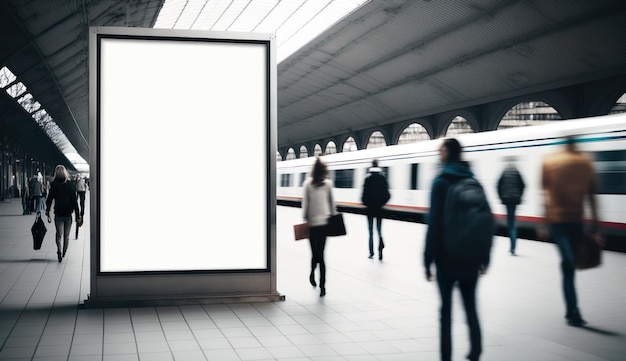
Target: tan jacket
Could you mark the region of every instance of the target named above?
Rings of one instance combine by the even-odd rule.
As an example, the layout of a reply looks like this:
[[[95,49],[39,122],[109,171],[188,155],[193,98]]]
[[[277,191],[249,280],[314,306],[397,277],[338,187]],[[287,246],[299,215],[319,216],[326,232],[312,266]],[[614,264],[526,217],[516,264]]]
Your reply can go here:
[[[584,154],[579,152],[564,151],[545,156],[542,167],[542,185],[545,192],[545,215],[547,223],[583,222],[584,212],[584,202],[587,198],[591,203],[594,221],[596,220],[594,195],[596,191],[596,184],[594,172],[591,160]]]

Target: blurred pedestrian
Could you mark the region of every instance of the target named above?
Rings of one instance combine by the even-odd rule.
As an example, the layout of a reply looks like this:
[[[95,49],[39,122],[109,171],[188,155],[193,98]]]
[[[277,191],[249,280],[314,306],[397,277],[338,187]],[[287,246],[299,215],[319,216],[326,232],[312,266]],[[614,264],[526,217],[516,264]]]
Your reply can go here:
[[[42,196],[43,198],[43,185],[40,179],[35,175],[33,175],[29,183],[29,187],[30,195],[34,202],[34,206],[33,211],[36,212],[41,212],[43,209]]]
[[[30,180],[27,185],[26,183],[22,188],[22,197],[23,215],[30,215],[31,211],[31,204],[32,200],[30,194],[30,189],[29,191],[30,185]]]
[[[71,183],[70,177],[66,169],[63,165],[57,165],[56,167],[46,203],[46,215],[50,222],[50,209],[54,201],[54,212],[55,216],[54,220],[56,229],[56,239],[58,260],[60,263],[65,256],[68,248],[69,242],[70,231],[72,223],[72,213],[75,213],[77,223],[80,218],[76,192],[74,187]],[[61,245],[61,239],[63,242]]]
[[[313,166],[309,178],[303,183],[303,196],[302,207],[304,220],[309,223],[309,237],[312,254],[311,265],[311,269],[309,280],[313,287],[317,286],[315,279],[315,270],[318,263],[320,267],[320,298],[326,295],[326,267],[324,257],[325,244],[327,236],[325,229],[330,215],[337,214],[336,206],[333,195],[333,183],[328,177],[328,170],[327,166],[318,156]]]
[[[516,255],[516,242],[517,238],[516,217],[516,208],[521,202],[522,196],[525,188],[525,184],[521,175],[514,163],[515,158],[509,158],[508,163],[501,175],[498,182],[497,189],[500,200],[506,206],[507,216],[507,225],[510,241],[510,247],[509,251],[511,255]]]
[[[465,235],[462,220],[451,226],[447,224],[449,219],[456,219],[452,213],[453,209],[447,207],[451,197],[448,193],[452,192],[458,183],[465,183],[467,179],[474,178],[468,163],[461,160],[462,149],[460,144],[455,138],[449,138],[444,140],[439,150],[440,159],[443,164],[443,168],[440,174],[434,179],[431,190],[430,207],[424,254],[424,262],[426,278],[429,282],[433,278],[430,269],[432,262],[436,264],[436,277],[441,299],[440,320],[440,349],[442,361],[450,361],[452,356],[452,321],[451,316],[454,285],[458,284],[461,294],[469,329],[470,343],[470,351],[467,358],[473,361],[479,360],[482,350],[482,339],[476,304],[476,292],[479,274],[484,274],[489,264],[489,250],[479,252],[475,255],[464,257],[457,256],[459,249],[453,255],[447,238],[456,233],[452,228],[461,230],[462,243],[466,244],[468,248],[478,249],[474,239]],[[493,217],[488,209],[488,215],[493,223]],[[472,238],[475,234],[467,233]],[[485,203],[487,198],[481,198]]]
[[[77,192],[79,198],[80,214],[82,218],[84,216],[85,208],[86,183],[83,177],[79,177],[76,184]]]
[[[581,326],[586,324],[578,307],[577,296],[575,285],[575,257],[574,253],[575,243],[584,230],[583,223],[585,201],[589,202],[592,217],[591,232],[595,237],[599,237],[597,204],[595,196],[596,188],[595,174],[591,160],[576,148],[576,143],[574,137],[566,137],[565,142],[565,150],[548,155],[544,158],[542,166],[542,186],[544,190],[545,202],[545,219],[548,226],[549,234],[558,247],[561,259],[562,284],[566,310],[565,319],[570,326]]]
[[[378,166],[378,162],[375,158],[372,162],[372,167],[369,168],[369,175],[364,182],[361,200],[366,207],[366,213],[368,222],[369,238],[369,259],[373,258],[374,254],[373,229],[374,231],[374,218],[376,221],[376,226],[379,240],[378,247],[380,261],[383,257],[383,249],[385,245],[383,241],[381,226],[382,227],[383,206],[387,203],[390,198],[389,188],[387,180],[381,169]]]

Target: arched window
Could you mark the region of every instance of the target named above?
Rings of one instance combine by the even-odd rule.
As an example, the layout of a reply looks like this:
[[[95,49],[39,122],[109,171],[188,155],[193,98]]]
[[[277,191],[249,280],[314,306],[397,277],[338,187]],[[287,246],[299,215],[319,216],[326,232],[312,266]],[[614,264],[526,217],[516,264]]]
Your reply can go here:
[[[386,142],[384,138],[384,135],[379,131],[375,131],[377,132],[372,133],[367,144],[366,149],[370,149],[382,147],[386,146]]]
[[[560,120],[561,118],[557,111],[547,103],[538,101],[532,101],[530,102],[520,103],[514,106],[504,115],[499,124],[497,129],[499,130],[516,127],[538,125],[547,123],[556,120]]]
[[[471,127],[467,121],[467,119],[461,116],[456,116],[450,124],[446,132],[446,136],[451,135],[465,134],[474,132]]]
[[[357,144],[356,143],[353,137],[349,137],[344,143],[343,147],[342,152],[349,152],[358,150]]]
[[[304,145],[300,147],[300,158],[304,158],[308,157],[308,151],[307,149]]]
[[[624,93],[616,102],[615,104],[610,111],[609,114],[614,114],[626,112],[626,93]]]
[[[330,142],[326,145],[326,149],[325,154],[332,154],[337,153],[337,149],[336,144],[332,141],[328,141]]]
[[[296,159],[295,150],[294,152],[293,148],[289,148],[286,156],[286,160],[289,160]]]
[[[398,144],[403,144],[414,143],[420,141],[427,140],[431,140],[425,128],[421,124],[413,123],[406,127],[403,131],[398,140]]]
[[[321,146],[318,144],[316,144],[314,148],[313,156],[318,156],[323,154]]]

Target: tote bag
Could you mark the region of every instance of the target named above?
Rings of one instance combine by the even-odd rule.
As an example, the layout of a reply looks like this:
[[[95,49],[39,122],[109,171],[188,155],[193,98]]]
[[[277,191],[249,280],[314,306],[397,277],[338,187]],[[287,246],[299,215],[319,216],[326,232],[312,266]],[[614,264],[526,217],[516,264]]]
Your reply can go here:
[[[328,218],[328,222],[326,228],[326,232],[327,236],[342,236],[347,234],[343,217],[343,213],[336,213],[338,214],[332,215]]]

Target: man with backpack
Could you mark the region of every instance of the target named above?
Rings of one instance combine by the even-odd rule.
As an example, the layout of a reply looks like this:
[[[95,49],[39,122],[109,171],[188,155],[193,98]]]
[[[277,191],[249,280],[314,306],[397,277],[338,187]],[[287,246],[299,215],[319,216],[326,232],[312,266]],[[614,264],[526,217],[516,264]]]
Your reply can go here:
[[[375,158],[372,162],[372,166],[369,170],[369,176],[365,179],[363,189],[361,200],[366,207],[366,213],[368,221],[369,241],[369,256],[370,260],[374,256],[373,235],[374,219],[376,219],[376,226],[378,231],[379,243],[378,248],[380,261],[383,257],[383,248],[385,247],[382,236],[382,208],[387,203],[390,198],[388,183],[386,178],[382,171],[378,166],[378,162]]]
[[[478,360],[482,351],[482,339],[476,306],[476,291],[479,274],[484,274],[489,264],[494,225],[493,216],[481,185],[473,176],[468,163],[461,160],[461,144],[452,137],[444,140],[439,150],[440,159],[444,166],[441,174],[434,179],[431,191],[431,200],[424,254],[424,264],[427,281],[432,280],[431,263],[435,263],[437,272],[436,277],[441,299],[440,336],[441,361],[450,361],[452,356],[451,319],[453,293],[454,285],[458,283],[467,317],[470,340],[470,351],[466,358],[472,361]]]
[[[516,207],[520,204],[524,190],[525,184],[521,175],[514,163],[514,157],[509,157],[507,165],[500,177],[497,184],[497,189],[500,200],[506,206],[507,214],[507,225],[509,233],[510,243],[510,254],[514,256],[516,255],[516,242],[517,238],[516,217]]]

